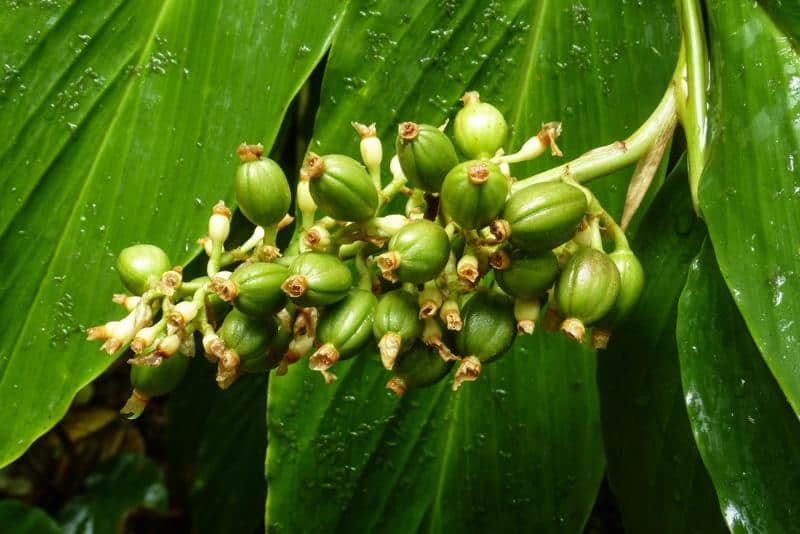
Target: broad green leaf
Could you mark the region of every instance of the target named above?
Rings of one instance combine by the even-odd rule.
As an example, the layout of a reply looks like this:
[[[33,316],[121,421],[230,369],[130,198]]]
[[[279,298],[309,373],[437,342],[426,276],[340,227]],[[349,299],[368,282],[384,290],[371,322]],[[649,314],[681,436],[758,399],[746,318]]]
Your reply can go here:
[[[701,205],[723,276],[761,353],[795,411],[800,414],[800,363],[797,346],[800,333],[800,176],[797,169],[800,156],[800,124],[795,119],[800,109],[800,59],[791,39],[784,34],[758,5],[751,2],[711,2],[708,10],[712,34],[711,58],[713,69],[710,130],[711,157],[700,184]]]
[[[454,394],[447,383],[394,400],[383,388],[388,376],[369,353],[335,366],[340,381],[329,387],[303,361],[270,382],[267,523],[275,531],[378,529],[401,532],[417,530],[496,530],[579,531],[592,507],[603,470],[594,356],[558,335],[538,332],[532,339],[519,338],[514,350],[497,363],[487,366],[483,377]],[[610,12],[603,1],[563,3],[515,0],[503,2],[386,2],[353,2],[331,50],[311,151],[358,155],[358,142],[349,121],[377,122],[387,159],[392,155],[397,122],[409,119],[437,125],[453,115],[465,90],[474,89],[504,112],[515,130],[508,148],[516,149],[546,121],[561,119],[566,123],[561,145],[569,157],[627,135],[651,112],[668,82],[677,50],[675,21],[670,1],[646,7],[634,5]],[[625,172],[596,184],[599,196],[618,214],[625,194]],[[556,162],[548,155],[532,165],[513,169],[518,177]],[[313,515],[296,512],[313,508]]]
[[[236,145],[243,140],[271,145],[290,100],[325,49],[340,18],[340,2],[245,1],[224,2],[111,1],[87,0],[79,2],[15,2],[0,19],[0,64],[8,65],[0,90],[0,120],[5,134],[0,142],[0,187],[4,192],[4,208],[0,214],[0,236],[3,240],[0,327],[0,465],[8,464],[63,415],[74,393],[101,372],[113,360],[83,340],[83,328],[122,316],[108,299],[122,288],[114,274],[114,254],[132,242],[151,241],[167,250],[176,264],[186,262],[198,251],[194,240],[204,232],[210,206],[220,198],[230,200]]]
[[[692,532],[705,533],[725,531],[713,486],[703,464],[692,435],[684,402],[675,333],[678,299],[683,288],[691,261],[699,250],[706,232],[701,222],[695,217],[689,193],[686,160],[681,159],[631,244],[641,261],[646,275],[646,286],[640,301],[629,320],[615,330],[607,352],[599,354],[598,373],[608,480],[618,502],[627,531],[634,533],[673,532]]]
[[[17,534],[61,534],[62,530],[59,526],[44,510],[26,505],[19,501],[13,500],[2,500],[0,503],[0,530]]]
[[[679,303],[677,335],[685,400],[696,442],[716,489],[722,514],[730,529],[735,532],[791,532],[796,530],[800,516],[800,423],[762,358],[723,280],[710,243],[706,242],[692,266]]]
[[[102,532],[122,532],[128,512],[140,507],[166,512],[168,500],[163,474],[158,466],[151,460],[138,454],[124,453],[106,462],[86,478],[84,492],[70,499],[59,513],[59,521],[66,534]]]
[[[758,2],[772,18],[774,23],[796,40],[800,37],[800,5],[795,2],[787,2],[783,0],[758,0]]]
[[[186,502],[194,533],[239,532],[254,532],[263,523],[266,483],[262,467],[267,447],[266,413],[267,375],[243,376],[230,389],[223,391],[218,388],[214,379],[215,368],[202,359],[193,363],[187,376],[179,388],[169,396],[168,407],[170,423],[167,431],[170,487],[188,487],[187,495],[178,495],[171,491],[171,497]]]

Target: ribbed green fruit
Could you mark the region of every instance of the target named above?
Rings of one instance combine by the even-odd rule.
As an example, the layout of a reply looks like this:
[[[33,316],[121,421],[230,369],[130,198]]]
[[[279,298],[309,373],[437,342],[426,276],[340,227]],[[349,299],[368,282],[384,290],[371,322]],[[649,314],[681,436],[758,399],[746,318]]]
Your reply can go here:
[[[501,289],[513,297],[529,299],[538,297],[545,293],[554,283],[558,275],[559,266],[557,256],[550,250],[537,254],[516,251],[511,254],[511,262],[509,268],[502,270],[495,270],[495,279]]]
[[[266,350],[276,333],[277,325],[274,318],[257,318],[249,317],[235,308],[226,317],[216,334],[224,341],[226,347],[236,352],[240,360],[240,370],[247,372],[253,372],[263,367],[267,355]]]
[[[300,306],[323,306],[332,304],[346,297],[349,289],[352,285],[352,276],[350,270],[338,257],[327,254],[310,252],[298,255],[289,266],[289,276],[283,284],[282,289],[294,303]]]
[[[117,268],[120,278],[127,289],[136,295],[140,295],[149,289],[151,283],[159,280],[162,274],[172,268],[168,255],[160,248],[150,244],[138,244],[123,249],[117,259]]]
[[[444,361],[436,350],[434,350],[419,342],[413,345],[411,349],[400,355],[394,368],[392,376],[386,386],[395,393],[401,396],[409,389],[414,389],[432,386],[442,380],[448,374],[454,361]]]
[[[378,344],[384,366],[388,369],[392,369],[398,354],[410,349],[414,342],[421,337],[423,327],[422,322],[419,318],[419,307],[416,297],[403,289],[397,289],[384,294],[377,305],[373,322],[373,334]]]
[[[509,182],[498,166],[490,162],[473,160],[462,163],[451,169],[444,179],[441,190],[441,206],[445,214],[465,229],[476,229],[487,225],[501,213],[509,192]]]
[[[239,208],[246,218],[254,224],[266,227],[278,223],[287,213],[290,208],[291,200],[291,192],[286,176],[278,164],[269,158],[264,158],[243,162],[237,169],[234,182],[236,199]]]
[[[516,321],[513,314],[512,301],[506,297],[486,292],[478,292],[467,300],[461,309],[462,327],[455,335],[457,353],[461,356],[473,356],[485,363],[491,362],[503,355],[512,343],[516,333]]]
[[[454,135],[457,146],[466,157],[473,159],[492,157],[505,144],[508,134],[508,127],[505,119],[501,112],[491,104],[480,102],[478,92],[468,92],[463,96],[464,106],[456,115],[454,123]]]
[[[337,154],[321,156],[311,153],[307,159],[303,171],[310,180],[309,187],[312,198],[322,212],[326,215],[338,220],[364,222],[374,217],[378,206],[378,195],[372,180],[364,167],[352,158]]]
[[[614,325],[623,320],[635,307],[643,291],[645,279],[643,269],[638,259],[631,250],[617,250],[608,255],[617,268],[620,276],[620,290],[613,307],[603,321],[604,324]]]
[[[409,122],[400,123],[399,131],[396,141],[396,151],[403,172],[412,187],[432,192],[438,192],[447,173],[458,164],[458,157],[452,143],[446,134],[434,126]]]
[[[332,307],[325,310],[320,319],[317,328],[317,338],[319,343],[332,345],[338,353],[338,359],[345,359],[358,353],[371,338],[373,325],[373,318],[378,301],[376,296],[370,291],[354,288],[349,291],[346,298]]]
[[[134,389],[150,397],[162,396],[175,389],[180,383],[184,377],[189,364],[189,358],[179,354],[175,354],[167,358],[164,358],[157,367],[146,365],[131,365],[130,380]]]
[[[286,295],[280,288],[289,275],[289,269],[282,265],[275,263],[256,262],[243,265],[236,269],[230,279],[233,284],[233,288],[236,294],[232,302],[236,309],[248,315],[256,317],[263,317],[275,314],[283,308],[286,302]]]
[[[387,253],[378,258],[378,262],[385,273],[392,273],[399,281],[419,284],[435,278],[444,268],[449,258],[450,250],[450,243],[447,234],[441,226],[428,220],[418,220],[406,225],[396,234],[390,240]]]
[[[571,185],[560,182],[547,182],[531,186],[514,193],[509,199],[503,211],[503,218],[509,223],[511,243],[517,247],[532,252],[538,252],[554,248],[571,239],[575,234],[587,208],[586,196],[581,190]]]

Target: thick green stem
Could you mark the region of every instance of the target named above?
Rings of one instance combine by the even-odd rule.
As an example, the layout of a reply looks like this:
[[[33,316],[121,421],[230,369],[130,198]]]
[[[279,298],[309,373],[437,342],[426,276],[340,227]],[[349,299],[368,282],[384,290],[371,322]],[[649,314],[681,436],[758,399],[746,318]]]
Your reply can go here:
[[[699,0],[677,0],[677,6],[680,19],[685,66],[679,86],[678,114],[686,136],[690,188],[692,199],[696,213],[700,215],[698,191],[700,177],[707,161],[707,148],[706,144],[707,128],[707,104],[708,72],[709,68],[703,19]]]
[[[663,130],[669,127],[676,113],[676,101],[673,78],[658,106],[644,124],[628,138],[590,151],[569,162],[512,184],[512,193],[541,182],[556,181],[567,177],[581,184],[595,178],[607,175],[635,163],[647,152]],[[676,74],[681,71],[676,68]]]

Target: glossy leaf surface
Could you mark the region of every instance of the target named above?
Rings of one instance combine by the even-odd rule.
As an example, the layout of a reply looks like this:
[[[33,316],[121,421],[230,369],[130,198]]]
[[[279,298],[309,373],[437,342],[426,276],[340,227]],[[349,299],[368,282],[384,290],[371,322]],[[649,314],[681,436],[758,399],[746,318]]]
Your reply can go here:
[[[174,264],[184,263],[197,252],[196,238],[204,232],[210,206],[220,198],[231,200],[236,145],[243,140],[272,143],[289,102],[323,52],[337,24],[342,5],[336,2],[244,1],[228,2],[106,1],[15,2],[0,19],[0,64],[6,65],[0,85],[0,121],[5,130],[0,145],[0,183],[5,205],[0,215],[0,236],[3,240],[0,327],[0,466],[10,462],[63,415],[73,395],[111,363],[111,358],[97,351],[97,344],[84,342],[84,328],[122,315],[108,299],[123,288],[114,274],[114,255],[125,246],[138,241],[151,241],[168,251]]]
[[[0,529],[7,532],[12,531],[17,534],[61,534],[62,530],[59,526],[44,510],[26,505],[19,501],[13,500],[2,500],[0,503]]]
[[[797,161],[800,156],[800,124],[795,119],[800,108],[799,92],[800,58],[793,40],[783,32],[758,4],[750,2],[712,2],[708,9],[712,34],[711,47],[713,89],[710,104],[711,157],[700,184],[701,205],[722,273],[757,346],[796,413],[800,413],[800,363],[797,346],[800,333],[800,178]]]
[[[558,335],[539,332],[532,338],[520,338],[508,356],[484,368],[484,376],[454,394],[447,383],[394,400],[383,388],[388,376],[368,353],[334,368],[340,380],[328,388],[304,360],[270,383],[267,524],[273,531],[371,529],[404,532],[416,530],[449,531],[512,530],[524,525],[538,531],[579,531],[591,509],[603,471],[594,356]],[[514,130],[508,149],[512,150],[537,133],[542,121],[561,119],[566,123],[561,145],[569,157],[627,135],[649,114],[669,80],[677,49],[673,5],[632,6],[610,13],[603,2],[562,3],[546,2],[385,2],[353,2],[332,48],[311,150],[320,153],[340,152],[357,156],[357,136],[347,128],[350,121],[376,122],[387,154],[394,142],[396,124],[406,119],[438,125],[455,113],[464,90],[475,89],[504,112]],[[620,213],[628,172],[598,182],[595,189],[613,212]],[[513,169],[519,177],[556,162],[548,154],[534,164]]]
[[[641,299],[628,320],[615,329],[608,350],[599,355],[598,370],[608,481],[618,501],[626,530],[633,533],[674,532],[725,532],[714,490],[693,438],[684,403],[675,331],[678,299],[683,288],[691,261],[698,252],[706,232],[703,224],[695,217],[689,193],[685,159],[682,159],[655,201],[654,207],[643,220],[641,229],[631,244],[643,265],[647,282]]]
[[[711,245],[707,241],[692,266],[679,303],[677,333],[685,400],[696,442],[715,485],[722,515],[733,532],[789,532],[796,529],[800,515],[800,424],[762,358],[741,317],[720,273]]]

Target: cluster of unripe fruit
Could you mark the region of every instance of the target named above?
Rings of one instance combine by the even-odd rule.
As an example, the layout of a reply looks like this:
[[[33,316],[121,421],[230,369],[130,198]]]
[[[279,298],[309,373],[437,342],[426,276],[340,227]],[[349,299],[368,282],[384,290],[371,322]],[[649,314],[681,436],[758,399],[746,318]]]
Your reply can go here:
[[[296,208],[299,218],[294,237],[284,251],[275,246],[278,232],[292,224],[290,185],[279,165],[264,156],[261,145],[241,145],[234,186],[239,209],[256,227],[250,239],[228,250],[231,212],[221,203],[214,207],[207,237],[200,240],[208,256],[207,276],[187,281],[162,250],[150,244],[127,247],[118,258],[118,272],[131,295],[115,295],[114,300],[129,309],[128,317],[89,330],[89,339],[105,339],[103,349],[112,354],[129,345],[133,394],[122,412],[137,417],[150,397],[165,394],[178,385],[195,350],[195,337],[202,340],[204,355],[217,365],[217,382],[226,388],[242,373],[287,372],[288,366],[304,358],[331,383],[335,363],[355,356],[368,357],[374,343],[383,366],[393,373],[386,386],[400,396],[408,389],[429,386],[443,379],[455,365],[454,388],[479,377],[482,366],[504,355],[517,334],[532,334],[538,319],[583,343],[587,326],[593,326],[591,343],[604,349],[610,330],[634,307],[643,286],[643,272],[620,229],[587,188],[566,178],[534,183],[512,194],[510,164],[535,158],[548,150],[560,156],[555,142],[561,131],[559,123],[547,123],[514,154],[503,153],[509,130],[502,113],[470,91],[454,121],[455,146],[440,127],[406,122],[400,124],[388,181],[382,175],[383,150],[374,126],[354,125],[360,135],[362,163],[343,155],[308,154],[297,182]],[[607,255],[602,236],[611,238],[615,250]],[[398,196],[406,197],[404,210]]]

